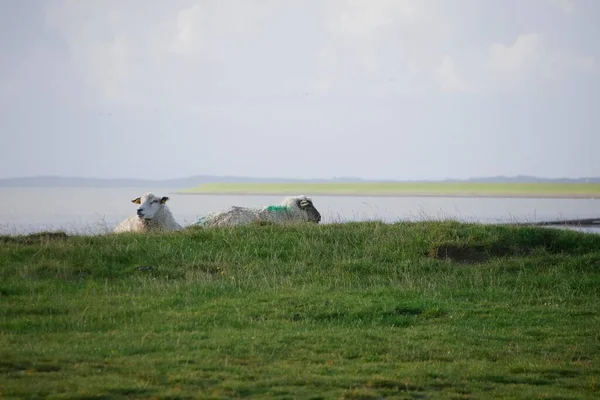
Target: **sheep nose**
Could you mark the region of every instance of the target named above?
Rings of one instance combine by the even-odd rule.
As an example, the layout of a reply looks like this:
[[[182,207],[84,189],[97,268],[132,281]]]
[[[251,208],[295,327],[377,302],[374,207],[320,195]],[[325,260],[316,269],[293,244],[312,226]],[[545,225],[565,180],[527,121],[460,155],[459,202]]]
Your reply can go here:
[[[137,209],[137,214],[139,215],[143,215],[143,209]]]

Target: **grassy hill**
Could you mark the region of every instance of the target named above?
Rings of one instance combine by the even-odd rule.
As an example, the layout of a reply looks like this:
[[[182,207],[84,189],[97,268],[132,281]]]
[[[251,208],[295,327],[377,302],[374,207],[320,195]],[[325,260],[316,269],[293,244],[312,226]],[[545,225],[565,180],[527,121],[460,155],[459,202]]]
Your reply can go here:
[[[474,225],[449,222],[392,224],[362,223],[279,227],[267,225],[225,229],[192,229],[170,234],[70,237],[59,233],[0,238],[0,397],[11,398],[300,398],[374,399],[379,398],[544,398],[583,399],[600,395],[600,236],[542,228]]]

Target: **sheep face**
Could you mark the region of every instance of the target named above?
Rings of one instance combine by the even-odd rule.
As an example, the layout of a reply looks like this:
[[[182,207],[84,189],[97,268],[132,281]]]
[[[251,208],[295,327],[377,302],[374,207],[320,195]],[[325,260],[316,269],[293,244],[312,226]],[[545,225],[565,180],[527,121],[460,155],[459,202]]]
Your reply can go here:
[[[169,198],[167,197],[158,197],[151,193],[147,193],[142,196],[132,200],[132,203],[139,205],[137,209],[137,214],[138,218],[145,220],[149,220],[153,219],[157,212],[161,210],[163,206]]]
[[[309,222],[318,223],[321,221],[321,215],[315,207],[311,199],[304,197],[297,199],[297,204],[299,208],[307,213],[308,220]]]

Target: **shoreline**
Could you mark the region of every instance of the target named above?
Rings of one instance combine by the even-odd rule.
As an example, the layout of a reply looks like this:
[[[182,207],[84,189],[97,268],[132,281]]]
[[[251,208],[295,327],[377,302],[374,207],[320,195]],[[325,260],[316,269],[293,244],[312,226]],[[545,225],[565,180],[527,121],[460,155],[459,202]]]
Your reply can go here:
[[[504,194],[496,193],[425,193],[413,192],[391,193],[379,192],[381,193],[319,193],[305,194],[308,196],[314,197],[318,196],[329,197],[443,197],[474,198],[511,198],[534,199],[590,199],[595,200],[600,199],[600,194],[596,195],[584,194],[566,194],[556,193],[552,194],[508,193]],[[290,196],[294,193],[276,192],[225,192],[172,192],[169,194],[184,195],[224,196],[230,195],[233,196]]]

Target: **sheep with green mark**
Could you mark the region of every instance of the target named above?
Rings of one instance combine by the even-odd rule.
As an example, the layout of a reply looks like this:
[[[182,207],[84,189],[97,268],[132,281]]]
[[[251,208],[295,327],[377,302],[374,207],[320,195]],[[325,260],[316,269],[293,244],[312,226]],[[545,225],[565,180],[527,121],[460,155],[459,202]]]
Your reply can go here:
[[[270,205],[260,209],[236,206],[232,206],[225,210],[210,214],[204,217],[200,218],[196,225],[207,227],[224,226],[238,226],[245,225],[255,222],[270,222],[278,224],[303,222],[318,223],[321,221],[321,215],[314,205],[312,199],[303,195],[285,197],[279,205]]]

